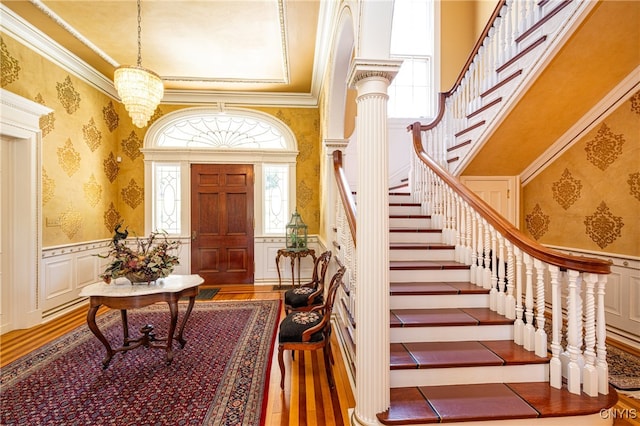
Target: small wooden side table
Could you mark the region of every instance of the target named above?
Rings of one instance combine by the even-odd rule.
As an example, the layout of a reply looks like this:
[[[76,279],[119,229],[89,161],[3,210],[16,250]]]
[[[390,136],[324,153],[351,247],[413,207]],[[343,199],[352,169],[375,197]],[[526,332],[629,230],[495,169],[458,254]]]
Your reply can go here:
[[[291,266],[292,282],[292,286],[295,286],[295,282],[294,269],[295,261],[298,260],[298,285],[301,286],[300,270],[300,266],[301,258],[311,256],[315,265],[316,257],[314,249],[305,248],[307,249],[279,249],[277,253],[276,260],[276,264],[279,282],[279,289],[282,285],[281,280],[280,266],[279,261],[282,256],[286,257],[291,258]]]
[[[89,310],[87,316],[87,322],[90,329],[105,347],[107,353],[102,362],[103,368],[107,368],[113,355],[117,352],[125,352],[141,346],[151,348],[164,349],[166,353],[166,362],[170,364],[173,358],[172,344],[174,339],[178,341],[183,348],[186,343],[183,334],[185,325],[193,308],[199,285],[203,283],[203,278],[198,275],[171,275],[167,277],[159,279],[151,284],[132,284],[127,280],[118,279],[110,284],[100,282],[84,287],[80,293],[81,297],[89,297]],[[133,339],[129,337],[129,333],[127,317],[127,309],[143,307],[158,302],[164,302],[168,303],[170,310],[169,332],[166,338],[157,338],[153,333],[153,325],[145,325],[140,331],[143,335]],[[118,348],[113,348],[98,327],[96,323],[96,313],[101,305],[120,310],[123,324],[123,345]],[[178,317],[178,302],[181,297],[190,297],[187,309],[179,328],[177,323]],[[177,336],[173,336],[177,328]],[[154,342],[165,342],[160,344]]]

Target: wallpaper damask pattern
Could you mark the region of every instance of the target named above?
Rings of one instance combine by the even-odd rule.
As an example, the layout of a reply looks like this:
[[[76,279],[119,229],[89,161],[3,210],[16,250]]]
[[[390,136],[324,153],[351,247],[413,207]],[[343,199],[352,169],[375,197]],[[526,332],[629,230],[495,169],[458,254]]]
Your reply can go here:
[[[83,186],[84,193],[84,197],[88,204],[94,207],[98,204],[102,197],[102,186],[98,182],[93,173],[87,182]]]
[[[543,212],[539,204],[536,204],[531,213],[526,216],[526,226],[532,236],[536,239],[538,239],[544,235],[548,230],[550,222],[550,217]]]
[[[595,243],[602,249],[614,242],[618,238],[622,236],[621,230],[624,225],[622,221],[622,217],[614,216],[604,201],[603,201],[592,215],[586,217],[584,223],[586,227],[586,232]]]
[[[49,177],[45,169],[43,167],[42,174],[42,201],[43,205],[45,205],[52,200],[55,194],[55,181]]]
[[[84,141],[93,153],[101,144],[102,142],[102,134],[97,127],[93,117],[92,117],[87,125],[84,125],[82,129]]]
[[[64,82],[60,82],[56,84],[56,88],[58,93],[58,99],[64,108],[67,113],[71,115],[75,113],[80,107],[80,103],[81,99],[80,93],[76,91],[69,75],[67,75]]]
[[[142,155],[139,148],[142,148],[143,140],[138,137],[136,133],[133,130],[129,135],[129,136],[121,141],[121,146],[123,151],[131,160],[135,160]]]
[[[81,157],[79,153],[75,148],[73,143],[72,143],[71,139],[67,139],[63,147],[57,148],[58,161],[59,165],[66,173],[70,177],[74,175],[78,171],[80,167]]]
[[[0,53],[1,75],[0,85],[3,87],[10,84],[19,79],[19,73],[21,69],[17,59],[11,54],[8,48],[3,39],[0,39]]]
[[[117,129],[119,122],[119,117],[117,113],[114,105],[112,101],[109,102],[102,110],[104,122],[105,122],[110,133]]]
[[[103,162],[103,167],[104,173],[108,180],[112,183],[117,179],[119,171],[119,166],[115,155],[111,152],[108,156]]]
[[[629,174],[629,178],[627,182],[629,184],[630,190],[630,195],[634,196],[639,202],[640,200],[640,172],[637,172]]]
[[[588,133],[528,184],[523,188],[524,229],[530,236],[544,244],[640,256],[640,166],[640,92],[636,92],[607,116]]]
[[[133,179],[131,179],[128,185],[121,190],[122,197],[127,205],[134,209],[140,205],[141,205],[144,199],[144,188],[138,185],[138,183]]]
[[[115,229],[116,225],[123,221],[122,217],[115,207],[112,201],[108,209],[104,212],[103,217],[103,223],[106,228],[111,230]]]
[[[42,131],[43,137],[49,134],[55,127],[55,112],[51,112],[39,118],[39,125]],[[43,97],[39,92],[34,99],[37,103],[47,106]]]
[[[582,188],[582,183],[573,177],[568,169],[565,169],[560,180],[556,182],[554,182],[552,186],[553,198],[566,210],[580,198],[580,192]]]

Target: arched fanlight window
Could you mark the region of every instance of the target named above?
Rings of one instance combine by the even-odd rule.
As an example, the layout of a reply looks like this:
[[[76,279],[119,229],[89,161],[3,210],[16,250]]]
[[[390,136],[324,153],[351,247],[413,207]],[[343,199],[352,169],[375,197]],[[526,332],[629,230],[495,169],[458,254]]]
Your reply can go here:
[[[180,235],[188,232],[190,220],[188,198],[184,195],[190,192],[190,164],[217,163],[242,163],[254,165],[255,186],[256,230],[258,234],[283,234],[286,222],[294,206],[295,194],[295,162],[298,151],[294,135],[286,125],[272,116],[258,111],[239,109],[227,109],[223,112],[213,108],[189,108],[169,114],[161,118],[150,127],[145,137],[143,152],[145,156],[145,180],[152,185],[145,185],[146,215],[146,222],[151,229],[163,229],[172,234]]]
[[[218,149],[256,149],[260,150],[269,149],[287,149],[286,142],[280,130],[270,123],[247,116],[232,116],[225,113],[215,115],[187,118],[166,127],[158,138],[156,146],[163,147],[209,148]]]

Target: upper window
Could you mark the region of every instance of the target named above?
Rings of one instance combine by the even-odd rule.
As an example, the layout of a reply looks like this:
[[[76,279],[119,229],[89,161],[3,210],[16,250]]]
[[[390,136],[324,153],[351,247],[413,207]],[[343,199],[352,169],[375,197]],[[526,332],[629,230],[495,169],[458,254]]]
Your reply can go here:
[[[430,117],[434,115],[435,95],[433,79],[434,30],[434,7],[433,0],[404,0],[394,2],[394,12],[392,28],[390,57],[394,58],[403,59],[403,64],[389,88],[389,94],[388,113],[389,117]]]

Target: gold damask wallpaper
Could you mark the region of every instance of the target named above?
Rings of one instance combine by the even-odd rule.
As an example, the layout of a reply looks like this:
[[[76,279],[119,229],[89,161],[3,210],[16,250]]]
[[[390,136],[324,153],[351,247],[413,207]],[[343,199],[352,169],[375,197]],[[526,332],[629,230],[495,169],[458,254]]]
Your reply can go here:
[[[142,235],[144,231],[144,167],[141,149],[146,129],[139,129],[134,126],[121,104],[4,34],[0,38],[2,74],[1,87],[19,95],[52,108],[54,112],[41,118],[40,124],[43,132],[42,151],[42,188],[43,246],[47,247],[109,238],[116,223],[124,221],[132,234]],[[319,123],[318,110],[314,108],[264,108],[260,110],[275,116],[291,127],[298,141],[299,151],[297,170],[297,206],[311,233],[317,233],[319,228]],[[165,114],[185,107],[160,105],[149,125]]]
[[[636,92],[533,180],[523,188],[524,231],[540,243],[634,256],[640,256],[640,92]]]

